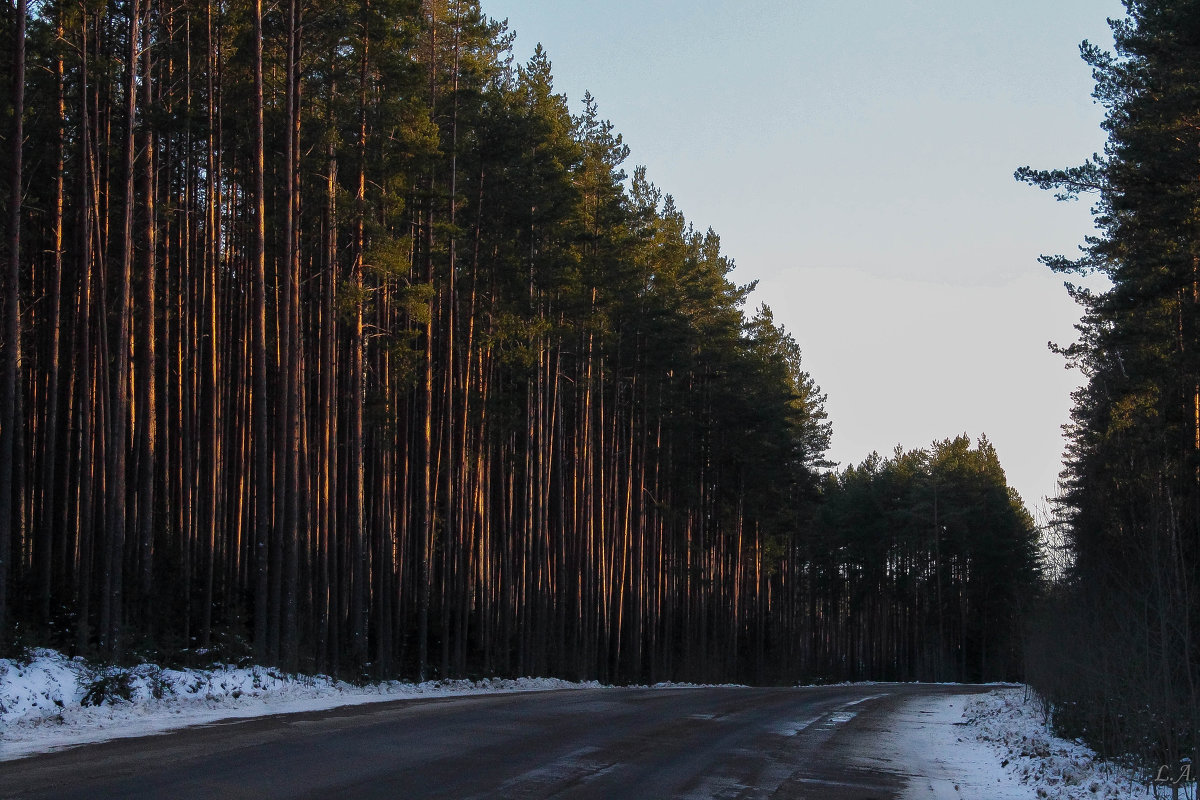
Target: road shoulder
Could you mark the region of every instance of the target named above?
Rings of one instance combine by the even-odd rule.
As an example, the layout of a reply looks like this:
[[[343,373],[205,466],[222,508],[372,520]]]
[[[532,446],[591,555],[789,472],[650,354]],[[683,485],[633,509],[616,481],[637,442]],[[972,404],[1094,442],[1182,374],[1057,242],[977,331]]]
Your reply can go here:
[[[898,772],[908,779],[903,800],[1027,800],[1034,796],[1029,787],[1023,786],[1001,766],[1002,759],[985,743],[978,740],[964,717],[964,711],[975,696],[963,694],[916,695],[905,699],[890,719],[889,729],[877,732],[869,750],[856,756],[857,765],[869,769]]]

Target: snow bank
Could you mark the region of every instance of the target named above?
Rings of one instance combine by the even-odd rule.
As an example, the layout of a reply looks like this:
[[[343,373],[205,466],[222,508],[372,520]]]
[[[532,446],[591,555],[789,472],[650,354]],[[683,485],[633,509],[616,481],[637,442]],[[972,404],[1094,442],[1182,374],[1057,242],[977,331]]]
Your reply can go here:
[[[1147,777],[1101,759],[1085,745],[1054,736],[1046,725],[1040,708],[1024,687],[1008,685],[983,694],[917,695],[899,705],[885,730],[877,731],[869,746],[854,759],[859,767],[900,774],[907,779],[903,800],[1082,800],[1173,799],[1171,786],[1153,786]],[[1197,800],[1196,783],[1179,787],[1178,800]]]
[[[902,800],[1030,800],[1034,795],[1000,766],[1000,761],[986,744],[975,740],[963,723],[963,710],[970,695],[926,694],[908,698],[889,716],[887,728],[879,730],[855,760],[858,766],[870,770],[898,774],[907,780]]]
[[[976,740],[989,746],[1008,775],[1030,789],[1030,796],[1060,800],[1172,797],[1171,788],[1166,786],[1155,787],[1129,769],[1116,766],[1099,758],[1089,747],[1054,736],[1047,728],[1041,710],[1022,687],[998,690],[968,699],[963,710],[963,719]],[[1196,799],[1196,783],[1180,787],[1179,798]]]
[[[23,660],[0,659],[0,760],[110,739],[145,735],[223,719],[317,710],[398,699],[599,687],[598,682],[574,683],[557,679],[537,678],[433,681],[417,684],[394,681],[358,686],[324,676],[297,676],[262,667],[221,666],[211,669],[169,670],[147,664],[129,669],[99,668],[50,650],[34,650]]]

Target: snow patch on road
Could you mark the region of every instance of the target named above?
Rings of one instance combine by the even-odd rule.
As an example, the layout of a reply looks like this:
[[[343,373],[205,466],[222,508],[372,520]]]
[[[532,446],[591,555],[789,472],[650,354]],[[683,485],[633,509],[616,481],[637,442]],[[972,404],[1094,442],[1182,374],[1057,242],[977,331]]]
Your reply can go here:
[[[796,721],[787,721],[782,723],[775,728],[774,732],[779,735],[789,737],[795,736],[802,732],[821,719],[823,717],[819,715],[804,720]]]
[[[969,697],[963,695],[932,695],[910,699],[896,712],[890,730],[879,734],[874,752],[860,756],[859,763],[863,767],[890,771],[907,776],[909,781],[904,800],[942,800],[952,798],[966,800],[1030,800],[1031,793],[1005,772],[987,745],[977,741],[962,725],[964,705]]]
[[[857,714],[857,712],[841,711],[830,714],[825,724],[829,728],[840,724],[844,724],[852,720]]]

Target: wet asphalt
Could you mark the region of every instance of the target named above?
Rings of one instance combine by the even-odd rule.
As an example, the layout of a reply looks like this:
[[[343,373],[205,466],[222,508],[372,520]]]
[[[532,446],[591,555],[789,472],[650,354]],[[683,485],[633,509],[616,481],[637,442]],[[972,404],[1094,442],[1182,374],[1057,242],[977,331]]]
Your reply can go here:
[[[692,800],[747,798],[846,800],[897,800],[914,774],[910,765],[862,760],[879,736],[895,729],[897,712],[906,702],[933,694],[983,692],[987,687],[881,684],[806,688],[758,688],[592,689],[399,701],[323,711],[220,722],[149,737],[119,740],[0,763],[0,798],[385,798],[389,800],[594,798],[606,800],[686,798]]]

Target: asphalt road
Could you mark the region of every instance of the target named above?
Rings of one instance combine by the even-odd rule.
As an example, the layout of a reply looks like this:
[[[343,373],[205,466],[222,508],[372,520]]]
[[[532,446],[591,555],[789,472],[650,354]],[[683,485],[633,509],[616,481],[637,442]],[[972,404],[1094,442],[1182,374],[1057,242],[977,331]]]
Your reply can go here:
[[[7,798],[425,798],[601,798],[605,800],[687,798],[820,798],[824,800],[882,800],[900,797],[912,767],[875,760],[866,768],[860,756],[883,731],[895,730],[897,711],[907,700],[932,694],[982,692],[984,688],[908,685],[873,685],[809,688],[597,689],[400,701],[319,712],[227,721],[140,739],[127,739],[0,763],[0,797]]]

